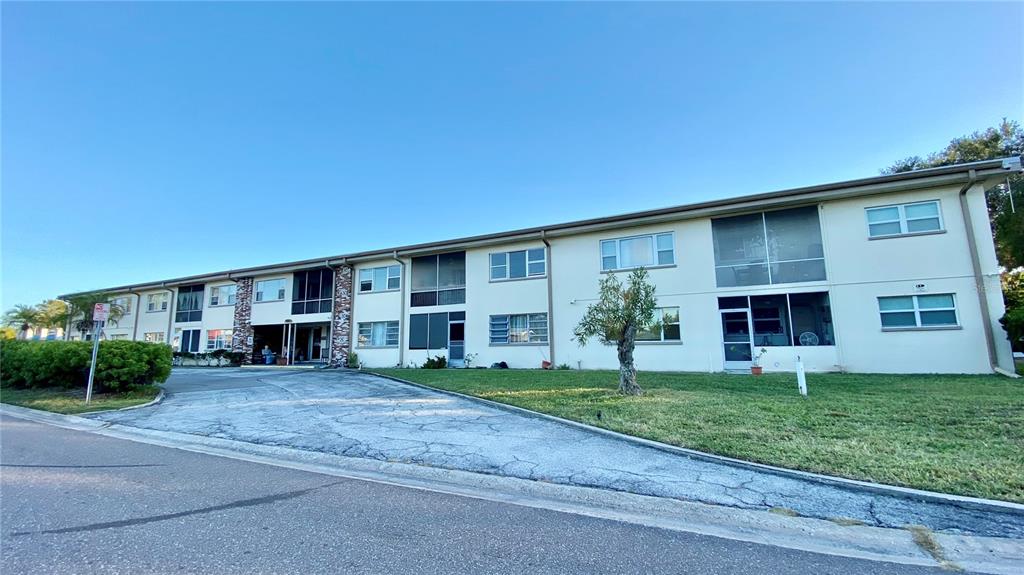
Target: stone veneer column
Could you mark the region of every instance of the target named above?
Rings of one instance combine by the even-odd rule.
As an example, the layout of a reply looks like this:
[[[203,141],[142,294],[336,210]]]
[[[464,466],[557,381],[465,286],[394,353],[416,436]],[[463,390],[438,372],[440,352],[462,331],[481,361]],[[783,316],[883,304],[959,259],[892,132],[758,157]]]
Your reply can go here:
[[[232,343],[232,352],[243,352],[242,364],[252,364],[253,344],[250,340],[254,334],[251,322],[251,309],[254,278],[248,277],[236,280],[236,300],[234,312]]]
[[[347,367],[348,355],[350,349],[352,325],[351,321],[353,274],[353,266],[343,265],[334,269],[334,289],[332,311],[331,354],[331,365],[336,367],[340,366]]]

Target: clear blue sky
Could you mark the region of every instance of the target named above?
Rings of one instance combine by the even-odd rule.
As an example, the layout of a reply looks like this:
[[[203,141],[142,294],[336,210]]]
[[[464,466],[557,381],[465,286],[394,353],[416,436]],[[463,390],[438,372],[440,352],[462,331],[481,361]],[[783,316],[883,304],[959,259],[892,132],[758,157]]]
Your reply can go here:
[[[3,308],[74,291],[482,233],[873,175],[896,159],[939,149],[954,137],[1022,116],[1022,4],[1013,4],[310,4],[2,4],[2,210]]]

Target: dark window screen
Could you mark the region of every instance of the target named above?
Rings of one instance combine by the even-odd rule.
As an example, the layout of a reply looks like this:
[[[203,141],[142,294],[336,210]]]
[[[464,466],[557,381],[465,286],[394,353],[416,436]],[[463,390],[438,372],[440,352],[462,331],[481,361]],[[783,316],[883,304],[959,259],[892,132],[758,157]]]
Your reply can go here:
[[[409,331],[409,345],[410,349],[427,349],[428,341],[428,314],[414,314],[410,316]]]

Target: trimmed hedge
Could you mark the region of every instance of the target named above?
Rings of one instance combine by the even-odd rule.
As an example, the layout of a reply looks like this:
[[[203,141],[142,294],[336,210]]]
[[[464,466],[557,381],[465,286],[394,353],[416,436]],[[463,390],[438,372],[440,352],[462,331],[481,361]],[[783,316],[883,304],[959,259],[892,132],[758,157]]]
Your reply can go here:
[[[92,342],[40,341],[19,341],[5,340],[0,343],[0,385],[21,388],[61,387],[66,388],[83,387],[87,384],[92,348]],[[166,380],[171,370],[171,349],[169,345],[132,341],[102,341],[98,352],[96,376],[94,384],[99,391],[123,391],[133,386],[159,383]]]

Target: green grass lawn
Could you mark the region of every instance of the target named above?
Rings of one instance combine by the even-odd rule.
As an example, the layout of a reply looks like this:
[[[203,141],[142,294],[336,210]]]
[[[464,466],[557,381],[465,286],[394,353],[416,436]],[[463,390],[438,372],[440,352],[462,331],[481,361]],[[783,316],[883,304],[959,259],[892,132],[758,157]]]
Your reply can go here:
[[[154,385],[141,387],[122,393],[94,393],[91,401],[88,405],[84,403],[85,389],[68,390],[60,389],[20,389],[4,388],[0,389],[0,402],[35,409],[67,414],[73,414],[94,411],[117,409],[138,405],[151,401],[159,394],[159,388]]]
[[[473,395],[657,441],[751,461],[857,479],[965,495],[1024,502],[1024,382],[997,376],[808,374],[809,397],[799,397],[794,374],[742,375],[640,372],[639,382],[647,392],[643,397],[624,397],[616,394],[617,372],[599,371],[379,369],[373,371],[436,387]]]

